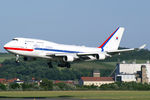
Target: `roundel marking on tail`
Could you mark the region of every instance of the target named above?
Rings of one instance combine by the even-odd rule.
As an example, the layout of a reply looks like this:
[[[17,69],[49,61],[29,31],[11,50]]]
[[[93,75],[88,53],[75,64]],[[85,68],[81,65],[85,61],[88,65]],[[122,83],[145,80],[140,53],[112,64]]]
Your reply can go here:
[[[116,37],[116,40],[118,40],[118,37]]]

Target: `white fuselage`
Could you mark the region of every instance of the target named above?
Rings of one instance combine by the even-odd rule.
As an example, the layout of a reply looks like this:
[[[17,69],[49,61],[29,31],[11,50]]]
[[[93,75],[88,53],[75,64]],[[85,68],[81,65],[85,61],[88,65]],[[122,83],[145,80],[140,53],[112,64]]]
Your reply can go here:
[[[51,59],[51,57],[50,56],[46,56],[46,55],[61,54],[68,54],[85,53],[96,53],[94,52],[99,53],[101,53],[101,48],[96,48],[81,46],[69,45],[59,44],[43,40],[34,39],[24,38],[16,38],[6,44],[4,47],[7,51],[12,53],[25,56],[34,57],[48,58]]]
[[[55,61],[60,63],[58,66],[70,68],[70,63],[68,62],[79,61],[84,61],[99,60],[103,60],[108,57],[112,57],[113,54],[117,54],[117,53],[130,51],[143,49],[146,45],[141,46],[140,48],[136,49],[135,48],[118,50],[119,45],[122,38],[122,36],[124,32],[124,27],[118,27],[98,48],[89,47],[81,46],[69,45],[59,44],[43,40],[26,38],[15,38],[11,41],[4,45],[4,49],[8,50],[7,51],[12,53],[16,55],[16,62],[18,62],[19,56],[20,55],[24,56],[24,60],[26,61],[29,57],[38,58],[36,57],[42,58],[46,58],[51,60],[49,64],[48,62],[49,67],[52,67],[51,61]]]

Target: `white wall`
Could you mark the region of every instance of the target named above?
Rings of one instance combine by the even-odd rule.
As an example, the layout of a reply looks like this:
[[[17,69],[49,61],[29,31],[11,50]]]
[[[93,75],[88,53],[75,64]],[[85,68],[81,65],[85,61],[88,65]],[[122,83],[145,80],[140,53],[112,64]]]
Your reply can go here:
[[[122,80],[121,81],[125,82],[129,82],[136,81],[136,76],[134,75],[118,75],[116,76],[121,76]]]
[[[89,85],[101,86],[103,84],[115,83],[113,82],[115,81],[85,81],[84,80],[83,85],[91,86]]]

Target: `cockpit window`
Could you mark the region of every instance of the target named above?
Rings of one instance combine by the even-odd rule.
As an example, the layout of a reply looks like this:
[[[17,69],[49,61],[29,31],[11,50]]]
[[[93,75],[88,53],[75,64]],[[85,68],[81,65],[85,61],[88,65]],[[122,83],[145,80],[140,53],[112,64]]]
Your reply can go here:
[[[18,41],[18,39],[17,39],[13,39],[11,40]]]

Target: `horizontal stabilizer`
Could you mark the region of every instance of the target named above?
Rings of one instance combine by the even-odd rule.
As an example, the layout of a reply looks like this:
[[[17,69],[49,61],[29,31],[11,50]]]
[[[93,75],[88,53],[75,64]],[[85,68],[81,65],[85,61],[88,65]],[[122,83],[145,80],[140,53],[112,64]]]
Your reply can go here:
[[[144,49],[146,46],[146,44],[142,45],[140,48],[139,46],[139,50]]]
[[[107,51],[107,53],[112,54],[125,52],[131,51],[144,49],[146,46],[146,44],[142,45],[141,47],[137,48],[124,49],[112,51]]]

